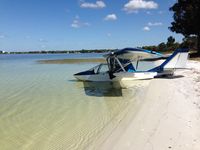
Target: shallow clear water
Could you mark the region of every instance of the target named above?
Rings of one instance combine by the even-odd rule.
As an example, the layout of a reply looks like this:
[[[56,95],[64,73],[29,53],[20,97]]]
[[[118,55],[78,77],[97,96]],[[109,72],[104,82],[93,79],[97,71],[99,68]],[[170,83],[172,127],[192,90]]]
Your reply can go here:
[[[113,88],[111,83],[103,83],[99,84],[95,83],[86,83],[78,82],[74,79],[73,74],[91,67],[97,64],[42,64],[37,63],[37,60],[54,59],[99,57],[101,55],[93,54],[70,54],[40,55],[0,55],[0,149],[6,150],[11,149],[84,149],[101,136],[107,126],[115,127],[125,115],[124,111],[134,102],[135,89],[127,89]]]

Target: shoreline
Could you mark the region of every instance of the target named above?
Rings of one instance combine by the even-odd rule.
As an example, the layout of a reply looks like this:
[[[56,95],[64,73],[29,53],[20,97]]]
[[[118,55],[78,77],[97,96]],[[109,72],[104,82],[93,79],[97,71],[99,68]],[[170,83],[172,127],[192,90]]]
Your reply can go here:
[[[200,126],[199,128],[200,120],[200,68],[197,68],[200,66],[200,62],[194,61],[189,61],[188,66],[191,70],[182,70],[176,72],[177,77],[171,79],[167,79],[159,78],[151,80],[149,85],[145,91],[142,96],[142,104],[137,106],[136,109],[130,109],[127,116],[123,119],[116,129],[107,137],[100,139],[96,145],[91,149],[108,150],[106,149],[115,150],[120,150],[124,149],[129,150],[135,149],[142,150],[158,150],[162,149],[185,150],[200,150]]]

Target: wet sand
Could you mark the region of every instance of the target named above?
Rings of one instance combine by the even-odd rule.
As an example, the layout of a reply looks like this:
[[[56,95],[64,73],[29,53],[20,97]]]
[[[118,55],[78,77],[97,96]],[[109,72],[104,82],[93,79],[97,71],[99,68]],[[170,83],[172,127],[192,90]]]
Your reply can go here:
[[[142,92],[138,93],[142,99],[142,103],[135,108],[130,110],[129,111],[126,117],[110,135],[101,139],[95,146],[89,149],[112,150],[166,150],[170,149],[177,150],[200,150],[200,62],[193,61],[189,61],[188,66],[190,69],[187,70],[177,71],[175,77],[170,79],[154,79],[150,82],[148,87]]]

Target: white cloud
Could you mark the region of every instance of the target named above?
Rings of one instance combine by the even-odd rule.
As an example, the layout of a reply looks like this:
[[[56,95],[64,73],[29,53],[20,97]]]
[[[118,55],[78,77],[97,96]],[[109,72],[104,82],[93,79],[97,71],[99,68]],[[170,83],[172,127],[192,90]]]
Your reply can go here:
[[[39,41],[40,42],[45,43],[43,42],[47,42],[48,41],[42,38],[40,38]]]
[[[80,24],[78,20],[73,20],[72,25],[71,23],[71,27],[75,28],[79,28],[80,25],[78,24]]]
[[[72,22],[71,27],[76,28],[77,28],[81,27],[77,24],[73,23]]]
[[[107,33],[107,36],[110,37],[113,35],[111,33]]]
[[[79,15],[77,15],[76,14],[75,19],[80,19]]]
[[[99,9],[106,7],[106,4],[102,1],[96,1],[96,3],[92,3],[86,2],[83,1],[80,5],[80,7],[85,8]]]
[[[150,31],[150,27],[146,26],[142,29],[145,31]]]
[[[149,11],[147,11],[146,14],[150,15],[153,14]]]
[[[0,39],[4,39],[6,36],[2,34],[0,34]]]
[[[85,22],[81,24],[83,24],[83,26],[90,26],[90,23],[86,22]]]
[[[26,37],[25,35],[25,39],[31,39],[31,36],[27,35]]]
[[[162,26],[164,24],[161,22],[153,22],[155,23],[150,22],[149,21],[148,26]]]
[[[159,13],[160,15],[164,13],[164,11],[158,11],[158,15]]]
[[[130,13],[132,12],[136,12],[141,9],[154,9],[158,8],[158,4],[157,3],[153,1],[137,0],[129,0],[129,2],[124,5],[124,10]]]
[[[164,24],[161,22],[152,22],[154,23],[150,22],[142,29],[145,31],[150,31],[152,29],[150,27],[162,26]]]
[[[117,20],[117,18],[116,14],[109,14],[103,19],[107,21],[112,21]]]
[[[81,22],[79,16],[78,17],[76,16],[71,25],[72,28],[79,28],[85,26],[89,26],[91,25],[87,22]]]

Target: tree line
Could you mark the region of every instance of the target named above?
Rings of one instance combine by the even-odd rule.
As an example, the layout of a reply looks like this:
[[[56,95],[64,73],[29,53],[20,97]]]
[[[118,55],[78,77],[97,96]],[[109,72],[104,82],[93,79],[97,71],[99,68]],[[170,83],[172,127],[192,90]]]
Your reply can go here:
[[[116,50],[117,49],[97,49],[91,50],[83,49],[81,50],[50,50],[34,51],[30,51],[14,52],[8,52],[10,53],[6,52],[0,51],[0,54],[57,54],[64,53],[68,54],[69,52],[69,54],[72,53],[105,53]]]
[[[168,52],[172,52],[179,48],[188,48],[192,51],[195,51],[197,48],[197,37],[194,36],[188,37],[183,38],[183,41],[181,43],[177,42],[176,42],[174,37],[170,36],[171,37],[168,37],[166,42],[163,42],[157,45],[149,46],[144,46],[141,48],[145,49],[152,50],[154,51],[167,53]]]

